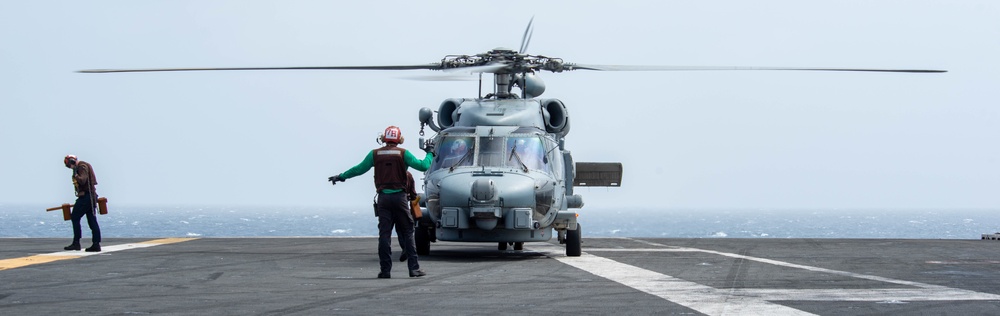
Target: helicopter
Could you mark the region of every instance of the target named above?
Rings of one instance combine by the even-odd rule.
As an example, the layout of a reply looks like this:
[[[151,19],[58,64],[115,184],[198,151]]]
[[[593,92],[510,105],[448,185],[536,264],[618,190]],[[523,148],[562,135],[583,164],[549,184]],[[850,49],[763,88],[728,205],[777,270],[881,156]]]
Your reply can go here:
[[[533,31],[533,17],[524,32],[519,49],[497,48],[474,55],[447,55],[439,61],[422,64],[398,65],[287,67],[195,68],[98,69],[78,71],[84,73],[161,72],[172,71],[289,70],[426,70],[479,75],[479,93],[474,97],[444,99],[436,111],[426,107],[419,109],[420,135],[424,137],[424,127],[428,127],[436,134],[426,141],[421,137],[420,149],[429,147],[434,154],[432,165],[423,175],[423,190],[420,202],[426,209],[414,232],[418,255],[429,255],[432,241],[496,242],[498,250],[523,250],[524,242],[546,242],[555,236],[560,244],[565,244],[566,256],[580,256],[582,252],[582,228],[576,210],[584,207],[583,197],[573,191],[575,187],[618,187],[622,186],[623,166],[618,162],[576,162],[565,143],[572,124],[566,104],[556,98],[541,98],[545,91],[545,84],[537,74],[544,72],[559,73],[578,70],[603,71],[687,71],[720,70],[821,71],[940,73],[946,70],[794,67],[728,67],[637,65],[603,65],[572,63],[559,58],[526,53]],[[492,74],[492,91],[483,95],[483,74]]]

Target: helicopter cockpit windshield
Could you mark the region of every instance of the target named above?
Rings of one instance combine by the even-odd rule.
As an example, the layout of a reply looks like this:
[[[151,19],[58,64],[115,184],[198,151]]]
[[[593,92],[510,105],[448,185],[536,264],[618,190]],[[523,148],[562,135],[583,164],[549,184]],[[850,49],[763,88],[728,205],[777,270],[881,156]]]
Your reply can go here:
[[[475,137],[462,136],[460,137],[444,137],[441,143],[443,145],[438,152],[439,158],[435,159],[430,170],[435,170],[443,168],[454,168],[464,166],[472,166],[474,161],[475,141]]]
[[[507,157],[506,161],[508,165],[519,165],[525,169],[538,170],[548,170],[545,155],[545,148],[540,138],[536,136],[531,137],[511,137],[507,138],[505,153],[507,153]]]
[[[553,144],[546,145],[546,139],[538,135],[532,134],[513,134],[506,137],[494,136],[475,137],[471,136],[446,136],[441,139],[438,154],[431,167],[431,172],[441,169],[455,170],[457,168],[474,166],[479,167],[503,167],[521,169],[525,171],[532,170],[538,170],[548,172],[552,170],[547,157],[547,148],[556,146]]]

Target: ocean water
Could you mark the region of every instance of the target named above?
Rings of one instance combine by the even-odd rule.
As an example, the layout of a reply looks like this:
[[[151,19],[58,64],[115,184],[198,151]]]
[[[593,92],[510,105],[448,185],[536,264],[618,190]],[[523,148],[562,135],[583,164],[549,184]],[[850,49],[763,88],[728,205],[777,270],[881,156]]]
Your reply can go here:
[[[1000,210],[934,209],[912,210],[754,210],[596,209],[585,208],[578,211],[584,237],[743,238],[865,238],[940,239],[980,239],[982,233],[1000,233]],[[289,207],[155,206],[114,206],[108,214],[98,217],[105,238],[158,237],[276,237],[299,236],[377,236],[376,220],[371,209]],[[45,212],[46,205],[0,205],[0,237],[69,237],[73,234],[69,221],[63,221],[60,211]],[[84,219],[83,228],[85,239],[90,234]]]

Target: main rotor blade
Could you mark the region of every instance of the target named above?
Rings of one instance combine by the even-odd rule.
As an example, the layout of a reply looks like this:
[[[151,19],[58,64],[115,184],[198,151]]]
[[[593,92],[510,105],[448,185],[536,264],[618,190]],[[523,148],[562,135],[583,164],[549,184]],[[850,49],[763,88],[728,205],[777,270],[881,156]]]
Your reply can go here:
[[[375,66],[328,66],[306,67],[246,67],[224,68],[161,68],[139,69],[98,69],[80,70],[79,73],[111,73],[134,72],[160,72],[183,71],[221,71],[244,70],[441,70],[443,69],[440,63],[432,63],[421,65],[397,65]]]
[[[501,63],[495,63],[493,64],[484,65],[480,66],[476,66],[460,67],[443,69],[444,72],[452,73],[461,72],[465,72],[474,74],[477,73],[496,73],[498,70],[509,67],[508,65]]]
[[[439,81],[443,82],[460,81],[475,81],[479,79],[473,75],[450,74],[446,75],[419,76],[400,77],[398,78],[402,79],[418,81]]]
[[[533,27],[532,27],[534,16],[529,20],[529,23],[522,38],[520,49],[518,53],[522,54],[526,54],[527,49],[532,35],[533,35]]]
[[[946,70],[901,69],[878,69],[856,68],[821,68],[799,67],[751,67],[729,66],[665,66],[643,65],[594,65],[566,63],[566,70],[584,70],[607,71],[692,71],[715,70],[782,70],[805,71],[834,71],[857,72],[891,72],[914,73],[943,73],[948,71]]]

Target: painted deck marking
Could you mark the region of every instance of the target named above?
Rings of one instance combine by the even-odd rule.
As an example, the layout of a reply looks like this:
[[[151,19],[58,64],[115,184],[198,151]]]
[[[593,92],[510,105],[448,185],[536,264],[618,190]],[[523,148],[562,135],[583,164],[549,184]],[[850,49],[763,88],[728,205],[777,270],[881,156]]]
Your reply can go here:
[[[0,271],[33,265],[71,259],[75,259],[95,255],[107,254],[111,252],[150,247],[160,245],[182,242],[197,239],[195,238],[167,238],[135,243],[106,246],[102,246],[102,252],[69,251],[63,251],[45,254],[41,254],[24,257],[7,259],[0,260]]]
[[[809,266],[762,258],[702,249],[670,246],[638,240],[630,240],[664,248],[628,249],[587,249],[591,251],[650,252],[700,252],[810,271],[910,286],[915,288],[909,289],[749,289],[738,288],[724,289],[715,288],[626,264],[584,252],[580,257],[568,257],[564,255],[564,248],[553,244],[532,244],[530,248],[569,265],[599,276],[709,315],[814,315],[806,312],[771,302],[776,301],[922,301],[956,301],[983,300],[1000,301],[1000,295],[972,291],[921,283]]]
[[[684,306],[708,315],[815,315],[803,311],[770,302],[750,296],[743,296],[731,295],[729,290],[722,290],[659,273],[583,252],[580,257],[568,257],[563,254],[564,248],[551,244],[532,244],[530,249],[542,252],[548,252],[549,256],[571,266]]]

